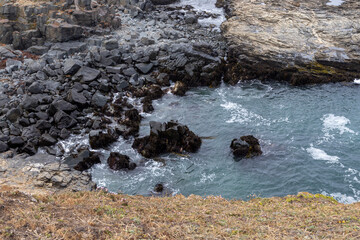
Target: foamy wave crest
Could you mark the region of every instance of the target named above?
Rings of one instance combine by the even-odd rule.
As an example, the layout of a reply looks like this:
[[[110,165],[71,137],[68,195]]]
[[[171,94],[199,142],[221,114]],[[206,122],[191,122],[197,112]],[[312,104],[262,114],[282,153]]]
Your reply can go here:
[[[345,195],[347,194],[337,193],[333,193],[329,194],[325,191],[321,193],[324,195],[330,196],[332,197],[336,200],[341,203],[348,204],[350,204],[358,201],[357,197],[356,199],[353,197]]]
[[[222,107],[231,112],[231,118],[225,122],[230,123],[236,123],[234,122],[240,123],[251,122],[254,120],[259,120],[263,122],[265,122],[265,119],[261,116],[257,114],[253,113],[242,107],[242,105],[236,103],[230,102],[226,102],[226,103],[219,105]]]
[[[323,130],[325,133],[329,133],[329,131],[335,131],[335,130],[339,131],[340,134],[344,134],[346,132],[351,133],[355,133],[354,131],[347,127],[345,126],[349,124],[350,124],[350,120],[343,116],[336,116],[333,114],[325,114],[321,120],[323,121]]]
[[[326,152],[320,149],[316,148],[311,145],[310,148],[307,148],[306,151],[310,154],[313,159],[318,160],[323,160],[333,162],[339,162],[339,157],[335,156],[328,155]]]

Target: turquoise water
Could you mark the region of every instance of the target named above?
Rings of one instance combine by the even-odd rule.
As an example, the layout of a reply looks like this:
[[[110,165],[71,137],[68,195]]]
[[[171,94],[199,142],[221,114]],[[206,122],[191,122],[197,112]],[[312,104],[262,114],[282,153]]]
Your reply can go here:
[[[141,129],[141,136],[149,134],[148,122],[152,120],[161,121],[177,120],[181,123],[188,125],[190,129],[200,136],[214,138],[204,140],[200,150],[196,153],[188,156],[164,155],[161,162],[151,160],[146,162],[131,147],[131,141],[120,140],[112,147],[112,151],[119,151],[130,156],[139,166],[136,170],[127,172],[123,171],[115,172],[109,169],[105,163],[107,152],[104,152],[104,163],[92,168],[93,177],[99,186],[104,186],[115,192],[120,191],[129,194],[148,194],[157,183],[163,183],[176,194],[220,195],[227,198],[248,199],[252,194],[261,197],[282,196],[303,191],[330,195],[342,202],[348,203],[360,200],[360,134],[360,85],[333,84],[304,87],[294,87],[278,83],[262,83],[257,80],[233,86],[224,85],[216,89],[200,88],[189,91],[185,97],[180,97],[169,94],[154,102],[155,112],[144,116]],[[264,153],[261,157],[235,161],[229,147],[231,140],[250,133],[259,139]]]

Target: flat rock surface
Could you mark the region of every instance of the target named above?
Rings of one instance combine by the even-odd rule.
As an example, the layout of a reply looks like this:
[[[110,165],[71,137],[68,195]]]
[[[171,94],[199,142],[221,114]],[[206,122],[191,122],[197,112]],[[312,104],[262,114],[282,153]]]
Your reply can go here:
[[[358,30],[360,27],[360,2],[353,0],[345,0],[340,6],[330,5],[328,0],[301,0],[295,1],[285,0],[281,1],[273,0],[231,0],[228,7],[231,16],[227,21],[222,24],[222,28],[224,36],[232,47],[236,49],[239,59],[244,59],[256,62],[259,61],[265,61],[276,62],[286,66],[314,62],[314,61],[341,69],[357,71],[360,58],[360,34]]]

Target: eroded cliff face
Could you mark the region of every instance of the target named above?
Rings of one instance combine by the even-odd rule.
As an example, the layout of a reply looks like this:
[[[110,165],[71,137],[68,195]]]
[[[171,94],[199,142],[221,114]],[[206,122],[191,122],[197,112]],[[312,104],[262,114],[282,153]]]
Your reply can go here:
[[[281,0],[231,0],[227,8],[230,15],[227,21],[222,24],[222,31],[229,44],[229,57],[230,65],[225,80],[235,84],[240,79],[263,78],[270,78],[288,81],[295,85],[320,82],[351,81],[360,75],[360,1],[346,0],[339,6],[329,5],[329,0]]]

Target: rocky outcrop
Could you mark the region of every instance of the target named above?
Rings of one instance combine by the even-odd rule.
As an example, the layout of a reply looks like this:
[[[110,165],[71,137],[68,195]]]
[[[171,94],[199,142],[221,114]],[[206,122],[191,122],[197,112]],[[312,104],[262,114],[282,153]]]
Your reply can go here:
[[[121,23],[120,17],[115,14],[115,8],[110,5],[105,5],[101,4],[93,7],[90,6],[91,1],[81,1],[80,8],[75,10],[75,5],[68,1],[59,0],[56,4],[49,2],[29,2],[24,3],[20,1],[9,2],[4,4],[0,4],[0,36],[0,43],[13,44],[15,49],[26,49],[34,45],[43,45],[45,41],[56,42],[63,42],[82,38],[94,31],[108,33],[110,29],[116,29],[120,27]]]
[[[131,162],[129,157],[125,155],[115,152],[111,152],[109,157],[107,160],[108,166],[109,164],[110,169],[116,170],[120,170],[124,169],[133,170],[136,168],[136,164],[133,162]]]
[[[258,139],[251,135],[247,135],[249,136],[243,136],[239,138],[241,139],[233,139],[230,146],[233,152],[233,155],[238,158],[252,158],[252,157],[261,155],[262,153],[260,145]]]
[[[352,81],[360,76],[359,64],[360,60],[360,36],[358,32],[360,25],[360,15],[359,11],[360,3],[356,1],[345,1],[339,6],[330,6],[328,0],[315,1],[311,0],[290,1],[262,0],[230,0],[228,7],[229,18],[222,25],[223,34],[229,45],[229,61],[224,81],[235,85],[239,80],[254,79],[273,79],[286,81],[294,85],[299,85],[311,83],[322,83],[342,81]],[[220,6],[222,1],[218,1]]]
[[[5,183],[31,192],[35,188],[46,190],[53,192],[66,191],[90,191],[96,189],[96,184],[91,179],[91,175],[87,172],[83,172],[72,169],[66,163],[61,163],[53,156],[45,154],[37,154],[31,157],[27,157],[24,155],[19,155],[12,157],[12,153],[5,153],[0,155],[0,185]]]
[[[165,123],[156,122],[152,121],[150,124],[150,135],[142,138],[136,138],[132,146],[134,148],[141,154],[145,157],[149,158],[158,156],[159,154],[176,152],[174,153],[182,153],[183,151],[190,152],[196,152],[200,147],[202,142],[201,139],[186,126],[173,121]]]

